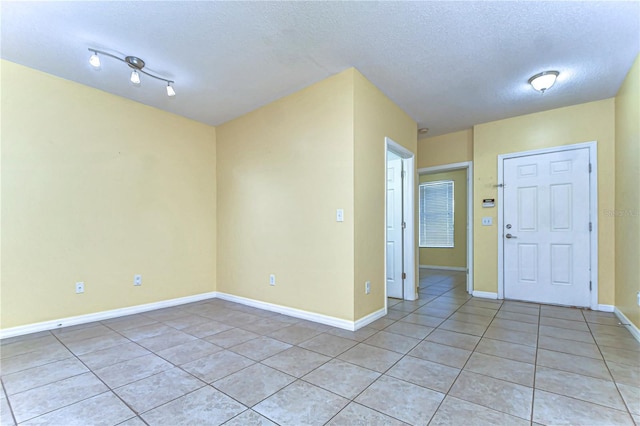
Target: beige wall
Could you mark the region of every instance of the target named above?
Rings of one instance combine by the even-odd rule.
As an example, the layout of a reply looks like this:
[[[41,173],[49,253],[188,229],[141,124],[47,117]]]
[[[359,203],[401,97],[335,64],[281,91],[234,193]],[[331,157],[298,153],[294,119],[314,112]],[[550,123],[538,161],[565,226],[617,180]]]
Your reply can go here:
[[[17,65],[3,62],[2,193],[2,249],[5,255],[2,273],[2,327],[10,327],[208,292],[218,291],[353,321],[384,306],[384,139],[386,135],[415,153],[417,124],[353,68],[227,123],[217,129]],[[86,293],[75,295],[74,282],[85,281]],[[132,286],[133,274],[143,274],[143,287]],[[373,293],[364,298],[364,280],[372,281]],[[336,208],[344,208],[345,222],[335,222]],[[276,274],[276,286],[268,286],[268,274]]]
[[[216,287],[216,194],[215,190],[216,168],[215,128],[2,60],[1,90],[2,124],[2,216],[1,327],[6,328],[214,291]],[[85,281],[85,294],[75,295],[76,281]],[[143,286],[133,287],[133,274],[143,274]]]
[[[354,70],[350,69],[217,127],[218,248],[218,291],[353,321],[354,243],[354,150],[353,142]],[[344,208],[345,222],[336,222],[337,208]],[[269,286],[269,274],[276,274],[276,286]]]
[[[360,72],[354,71],[355,90],[354,137],[354,205],[355,209],[354,284],[354,307],[356,320],[384,307],[385,281],[384,267],[385,263],[384,250],[386,238],[384,218],[385,210],[385,155],[386,149],[385,136],[390,138],[413,153],[417,153],[417,123],[374,86]],[[371,294],[365,295],[365,281],[371,281]]]
[[[420,176],[419,182],[430,182],[446,180],[454,180],[454,248],[419,248],[420,265],[466,268],[467,260],[467,186],[466,169],[452,171],[432,174],[425,174]]]
[[[481,217],[490,215],[488,211],[481,211],[482,198],[497,198],[497,155],[503,154],[592,141],[598,141],[598,173],[599,277],[599,303],[614,305],[614,259],[615,255],[614,218],[603,213],[605,209],[610,209],[614,204],[614,160],[614,98],[600,101],[582,104],[478,125],[474,127],[473,157],[474,167],[474,289],[480,291],[497,292],[497,250],[498,243],[497,216],[498,206],[493,210],[494,226],[481,226]]]
[[[640,57],[639,55],[615,98],[615,133],[616,137],[615,158],[616,163],[615,176],[615,209],[608,205],[604,206],[608,211],[604,214],[613,214],[615,222],[615,277],[616,281],[615,304],[636,326],[640,328],[640,308],[637,303],[637,294],[640,290],[640,98]]]
[[[472,161],[473,157],[473,128],[465,130],[432,137],[423,138],[418,140],[417,169],[463,162]]]
[[[416,123],[354,69],[350,69],[218,127],[218,291],[352,321],[384,307],[384,211],[385,135],[416,152]],[[335,218],[337,208],[344,208],[345,222],[337,223]],[[372,284],[371,294],[365,295],[364,284],[368,279]],[[268,275],[276,274],[276,286],[268,286]]]
[[[634,302],[638,289],[638,214],[610,214],[611,210],[637,212],[640,206],[638,191],[638,97],[639,64],[634,66],[616,98],[482,124],[471,129],[416,141],[416,123],[353,68],[227,123],[218,129],[2,60],[0,81],[2,91],[1,224],[2,233],[1,328],[5,328],[214,291],[219,291],[353,321],[384,307],[384,139],[386,135],[417,154],[417,168],[474,160],[474,209],[485,198],[497,198],[497,154],[597,140],[599,176],[599,304],[616,304],[638,326],[640,313]],[[497,292],[497,228],[475,225],[475,265],[475,290]],[[85,281],[86,293],[75,295],[74,282]],[[143,274],[143,286],[132,286],[133,274]],[[345,210],[345,222],[335,222],[335,209]],[[372,294],[364,295],[365,280],[372,281]],[[277,286],[267,285],[270,273],[277,274]]]

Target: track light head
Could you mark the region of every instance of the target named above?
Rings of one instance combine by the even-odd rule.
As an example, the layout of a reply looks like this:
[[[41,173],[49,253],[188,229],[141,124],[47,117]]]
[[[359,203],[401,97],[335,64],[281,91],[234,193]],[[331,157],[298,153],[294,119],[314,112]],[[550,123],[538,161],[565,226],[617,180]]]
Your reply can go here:
[[[140,85],[141,82],[140,79],[139,73],[135,70],[133,70],[131,74],[130,81],[135,85]]]
[[[90,65],[97,69],[100,68],[101,64],[100,59],[97,52],[94,51],[93,55],[90,57],[89,61]]]
[[[169,97],[173,97],[177,94],[176,93],[174,89],[171,85],[172,84],[168,83],[166,88],[167,94]]]

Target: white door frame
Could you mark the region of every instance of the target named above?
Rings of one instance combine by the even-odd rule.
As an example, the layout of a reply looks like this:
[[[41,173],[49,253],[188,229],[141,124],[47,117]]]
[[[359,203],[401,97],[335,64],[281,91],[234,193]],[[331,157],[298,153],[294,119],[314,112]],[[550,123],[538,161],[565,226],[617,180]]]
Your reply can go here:
[[[473,161],[469,161],[437,166],[422,168],[418,170],[418,175],[431,174],[459,170],[466,170],[467,180],[467,254],[466,258],[467,280],[467,292],[472,295],[473,291]]]
[[[584,148],[588,148],[591,168],[591,172],[589,175],[590,197],[590,205],[589,220],[592,225],[592,230],[590,233],[590,278],[592,286],[591,291],[591,309],[599,310],[598,297],[598,196],[597,186],[598,182],[597,177],[597,141],[587,142],[541,149],[498,155],[498,228],[497,232],[498,244],[498,299],[504,299],[504,237],[503,233],[504,227],[504,204],[502,201],[504,198],[504,175],[503,164],[504,160],[514,158],[526,156],[559,152]]]
[[[385,136],[385,161],[384,168],[385,172],[384,205],[384,233],[385,237],[384,252],[385,311],[387,307],[387,294],[386,279],[387,275],[386,264],[386,258],[387,254],[386,250],[387,204],[387,153],[390,151],[402,158],[407,167],[406,177],[403,181],[405,196],[403,202],[404,216],[403,220],[406,222],[406,226],[404,236],[404,263],[403,268],[406,275],[403,285],[404,300],[416,300],[418,296],[416,289],[416,268],[415,215],[415,154],[389,138]]]

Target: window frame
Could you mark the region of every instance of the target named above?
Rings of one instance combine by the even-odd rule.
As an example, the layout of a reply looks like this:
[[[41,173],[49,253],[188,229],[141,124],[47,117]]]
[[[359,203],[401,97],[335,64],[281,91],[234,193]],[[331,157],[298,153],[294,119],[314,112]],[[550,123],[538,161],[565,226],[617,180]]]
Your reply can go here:
[[[453,179],[442,180],[426,182],[419,182],[419,188],[419,248],[455,248],[455,183]],[[438,241],[428,241],[428,229],[424,229],[427,225],[428,219],[426,216],[430,213],[424,211],[427,202],[425,193],[428,187],[443,187],[441,186],[451,187],[440,190],[446,191],[445,196],[448,197],[440,202],[447,211],[439,214],[448,216],[445,218],[437,218],[438,221],[443,222],[442,225],[451,228],[441,232],[444,234]],[[431,222],[435,221],[432,218]]]

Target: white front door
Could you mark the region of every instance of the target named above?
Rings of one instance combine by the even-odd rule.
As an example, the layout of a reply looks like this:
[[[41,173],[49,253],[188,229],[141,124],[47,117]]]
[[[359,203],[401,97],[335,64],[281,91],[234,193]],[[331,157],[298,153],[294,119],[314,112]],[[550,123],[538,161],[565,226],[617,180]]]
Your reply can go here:
[[[590,227],[589,148],[571,150],[512,158],[503,160],[504,190],[503,228],[499,234],[502,239],[504,258],[504,298],[562,305],[586,307],[590,305]]]
[[[389,159],[387,163],[387,223],[386,227],[387,231],[386,252],[386,268],[387,296],[395,298],[403,298],[403,229],[402,225],[403,219],[403,197],[402,168],[403,160],[399,158]]]

